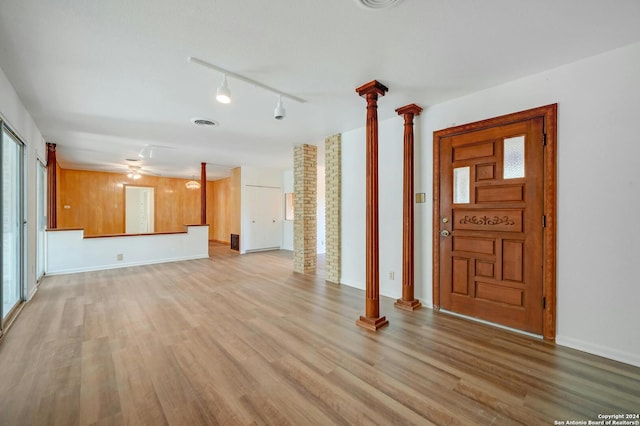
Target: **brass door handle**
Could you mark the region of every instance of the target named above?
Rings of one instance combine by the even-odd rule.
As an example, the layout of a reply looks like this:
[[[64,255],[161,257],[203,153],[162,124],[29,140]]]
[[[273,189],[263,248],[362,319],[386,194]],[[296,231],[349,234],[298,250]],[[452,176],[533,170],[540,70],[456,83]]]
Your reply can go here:
[[[440,232],[441,236],[446,237],[450,236],[450,232],[447,230],[443,230]]]

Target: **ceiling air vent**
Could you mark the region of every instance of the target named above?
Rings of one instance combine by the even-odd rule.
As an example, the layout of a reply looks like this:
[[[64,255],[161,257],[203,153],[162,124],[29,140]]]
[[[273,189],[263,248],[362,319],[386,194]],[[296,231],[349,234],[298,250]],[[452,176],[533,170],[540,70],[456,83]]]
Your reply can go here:
[[[358,5],[364,8],[371,10],[379,10],[391,7],[395,5],[401,1],[399,0],[354,0]]]
[[[195,125],[209,127],[215,127],[219,125],[219,123],[215,121],[201,118],[193,118],[192,117],[191,122],[195,124]]]

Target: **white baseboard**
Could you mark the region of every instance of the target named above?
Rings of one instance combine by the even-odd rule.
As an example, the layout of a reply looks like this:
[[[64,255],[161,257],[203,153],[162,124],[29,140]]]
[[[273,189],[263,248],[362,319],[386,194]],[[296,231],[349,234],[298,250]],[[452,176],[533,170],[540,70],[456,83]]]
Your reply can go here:
[[[344,285],[358,289],[363,290],[365,289],[365,284],[360,282],[348,280],[341,279],[340,282],[340,284]]]
[[[160,259],[143,261],[129,262],[124,263],[120,262],[112,264],[90,266],[79,268],[75,268],[53,271],[46,271],[47,276],[68,274],[75,273],[96,271],[114,269],[118,269],[127,267],[138,266],[153,264],[166,263],[189,260],[208,258],[208,255],[198,255],[196,256],[190,256]]]
[[[590,342],[583,341],[579,339],[557,335],[556,338],[556,344],[610,359],[632,365],[640,368],[640,354],[636,354],[615,349],[610,347],[597,344]]]
[[[38,282],[37,285],[32,288],[27,297],[27,302],[31,300],[35,295],[37,292],[39,288],[39,283],[41,282]]]

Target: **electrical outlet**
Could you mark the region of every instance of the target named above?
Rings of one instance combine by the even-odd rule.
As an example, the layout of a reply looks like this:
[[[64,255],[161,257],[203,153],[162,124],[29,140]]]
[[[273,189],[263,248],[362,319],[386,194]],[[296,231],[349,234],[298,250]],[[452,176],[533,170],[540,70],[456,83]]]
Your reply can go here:
[[[390,280],[394,280],[395,278],[395,273],[396,272],[393,271],[389,272],[389,278]]]
[[[123,259],[123,254],[117,254],[117,261],[122,261]]]

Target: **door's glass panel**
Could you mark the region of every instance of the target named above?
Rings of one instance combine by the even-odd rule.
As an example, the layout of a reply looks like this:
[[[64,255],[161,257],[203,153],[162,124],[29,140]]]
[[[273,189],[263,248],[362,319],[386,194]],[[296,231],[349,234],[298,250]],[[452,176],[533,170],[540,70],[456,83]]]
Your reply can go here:
[[[466,203],[470,203],[470,166],[454,168],[454,179],[453,198],[453,202],[457,204]]]
[[[504,140],[504,165],[503,178],[506,179],[521,178],[525,176],[525,136],[516,136],[518,137],[506,138]]]
[[[21,181],[20,177],[21,171],[20,163],[21,157],[21,146],[9,134],[3,131],[2,138],[2,241],[2,318],[6,317],[9,312],[19,301],[21,297],[21,232],[22,228],[21,209]]]

